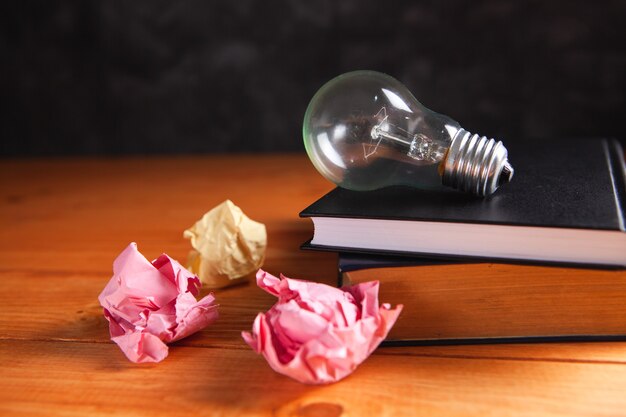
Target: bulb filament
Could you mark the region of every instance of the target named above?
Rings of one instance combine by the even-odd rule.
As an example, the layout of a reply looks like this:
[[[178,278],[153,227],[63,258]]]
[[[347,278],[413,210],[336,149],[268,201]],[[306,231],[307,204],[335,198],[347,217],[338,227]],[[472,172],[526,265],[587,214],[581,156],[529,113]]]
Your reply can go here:
[[[406,155],[417,161],[438,162],[442,160],[446,150],[445,148],[438,145],[426,136],[422,134],[412,134],[404,130],[387,122],[388,116],[385,107],[382,107],[373,118],[378,119],[382,116],[382,120],[372,128],[370,134],[372,139],[369,145],[364,145],[364,155],[366,159],[375,153],[382,140],[386,139],[394,143],[397,143],[408,149]],[[392,130],[399,131],[407,136],[403,136],[392,132]]]

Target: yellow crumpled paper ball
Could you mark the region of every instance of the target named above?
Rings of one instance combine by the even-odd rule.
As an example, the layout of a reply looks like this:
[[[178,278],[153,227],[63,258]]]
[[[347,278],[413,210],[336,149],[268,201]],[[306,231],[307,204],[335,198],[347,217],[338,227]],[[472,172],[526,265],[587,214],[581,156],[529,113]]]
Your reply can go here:
[[[183,236],[189,239],[193,248],[188,255],[187,268],[199,277],[203,284],[210,288],[219,288],[239,283],[245,281],[257,271],[263,264],[267,242],[267,235],[265,225],[252,220],[245,215],[241,209],[230,200],[226,200],[208,212],[190,228],[184,231]]]

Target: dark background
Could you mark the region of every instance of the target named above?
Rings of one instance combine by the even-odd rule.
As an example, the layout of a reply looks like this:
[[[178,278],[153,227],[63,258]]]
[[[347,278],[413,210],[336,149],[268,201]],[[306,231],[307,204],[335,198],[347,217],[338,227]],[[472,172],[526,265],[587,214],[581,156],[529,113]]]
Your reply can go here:
[[[404,82],[424,105],[455,118],[465,129],[507,141],[535,137],[623,136],[626,111],[626,1],[359,1],[355,0],[299,1],[94,1],[78,0],[55,2],[14,2],[2,5],[0,37],[2,115],[1,124],[1,155],[135,154],[231,151],[244,152],[303,150],[300,125],[308,100],[325,81],[343,72],[356,69],[373,69],[389,73]]]

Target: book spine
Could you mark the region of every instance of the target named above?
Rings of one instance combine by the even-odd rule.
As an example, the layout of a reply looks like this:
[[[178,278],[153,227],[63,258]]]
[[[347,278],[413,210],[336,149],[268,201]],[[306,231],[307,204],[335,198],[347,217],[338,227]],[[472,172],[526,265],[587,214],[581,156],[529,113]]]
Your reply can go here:
[[[611,176],[616,203],[619,226],[622,231],[626,231],[625,221],[626,213],[626,171],[624,159],[624,152],[619,143],[615,140],[605,140],[604,144],[604,148],[607,158],[610,176]]]

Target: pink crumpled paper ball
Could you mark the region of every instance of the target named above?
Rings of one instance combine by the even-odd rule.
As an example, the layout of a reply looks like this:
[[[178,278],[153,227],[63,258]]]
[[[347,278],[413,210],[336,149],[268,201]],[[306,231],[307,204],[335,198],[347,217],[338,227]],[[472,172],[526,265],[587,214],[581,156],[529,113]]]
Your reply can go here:
[[[159,362],[169,355],[167,344],[188,336],[214,322],[218,316],[217,307],[212,293],[198,301],[195,297],[201,284],[198,278],[183,267],[175,260],[163,254],[151,263],[138,251],[136,243],[132,242],[116,259],[113,266],[114,273],[112,278],[99,296],[100,303],[104,309],[104,315],[108,321],[111,338],[120,348],[130,361],[139,363],[144,362]]]
[[[275,371],[304,383],[313,384],[323,384],[337,381],[347,376],[377,348],[394,324],[402,309],[402,304],[391,310],[389,303],[379,305],[378,298],[379,282],[373,281],[339,289],[323,284],[287,278],[281,275],[280,279],[259,269],[256,276],[258,286],[278,298],[277,303],[265,313],[259,313],[254,322],[252,332],[242,332],[243,339],[258,353],[262,354]]]

